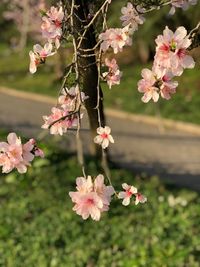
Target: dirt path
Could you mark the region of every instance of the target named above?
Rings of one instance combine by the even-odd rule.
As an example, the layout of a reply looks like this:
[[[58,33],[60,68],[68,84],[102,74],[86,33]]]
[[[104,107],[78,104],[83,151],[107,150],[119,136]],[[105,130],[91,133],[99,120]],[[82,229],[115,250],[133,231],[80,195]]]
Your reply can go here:
[[[117,118],[109,115],[107,124],[111,127],[116,143],[111,146],[111,151],[112,159],[116,162],[139,173],[144,172],[151,174],[157,174],[161,177],[182,186],[187,186],[195,189],[200,190],[200,136],[191,134],[186,132],[173,129],[165,129],[164,133],[161,134],[157,126],[148,124],[127,119]],[[52,102],[47,100],[38,101],[38,99],[32,100],[22,96],[15,96],[0,92],[0,122],[1,128],[5,128],[10,131],[21,132],[29,136],[37,137],[42,131],[40,127],[42,123],[42,115],[48,115],[52,106]],[[90,138],[86,119],[82,127],[87,130],[82,132],[84,146],[84,150],[87,154]],[[67,149],[71,151],[75,151],[75,138],[73,138],[73,133],[69,133],[65,138],[67,143]]]

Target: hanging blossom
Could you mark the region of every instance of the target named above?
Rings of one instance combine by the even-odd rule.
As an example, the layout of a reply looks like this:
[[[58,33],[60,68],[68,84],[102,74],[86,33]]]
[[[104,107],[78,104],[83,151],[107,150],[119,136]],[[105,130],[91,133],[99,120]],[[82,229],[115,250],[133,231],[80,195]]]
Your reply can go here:
[[[76,109],[81,103],[79,102],[83,102],[90,97],[86,96],[84,92],[81,92],[79,95],[80,89],[78,85],[72,87],[70,89],[66,88],[63,88],[61,92],[61,94],[58,99],[59,104],[60,104],[63,109],[69,111],[69,112],[72,111],[76,110]],[[81,99],[79,98],[81,97]],[[79,96],[80,94],[80,97]]]
[[[190,5],[195,5],[197,4],[197,0],[171,0],[171,6],[172,6],[169,12],[170,15],[173,15],[175,13],[176,9],[176,8],[180,8],[184,10],[187,10],[188,9]]]
[[[52,113],[48,116],[43,116],[43,118],[45,122],[41,127],[41,128],[46,129],[50,129],[50,134],[55,135],[60,134],[62,137],[63,133],[66,133],[68,129],[73,127],[77,127],[78,123],[78,113],[72,114],[66,110],[55,107],[54,106],[51,110]],[[82,119],[82,114],[81,117]]]
[[[43,118],[45,122],[42,126],[43,129],[50,129],[50,133],[54,135],[63,135],[63,133],[66,133],[69,128],[76,127],[78,126],[79,119],[82,119],[83,115],[84,114],[80,114],[79,115],[81,106],[83,106],[84,102],[88,97],[89,96],[86,96],[84,92],[80,92],[80,89],[78,85],[74,86],[69,89],[67,88],[63,88],[59,97],[58,100],[59,105],[57,107],[53,107],[51,110],[51,114],[48,116],[43,116]]]
[[[14,169],[15,167],[19,173],[25,173],[27,170],[27,166],[30,166],[32,161],[33,160],[35,156],[44,157],[44,154],[42,150],[37,147],[36,142],[34,139],[30,139],[29,141],[24,144],[22,144],[20,137],[19,137],[14,133],[9,133],[7,137],[7,142],[0,142],[0,165],[2,168],[2,172],[4,173],[8,173]]]
[[[125,190],[120,192],[119,191],[118,197],[119,199],[123,199],[122,203],[124,206],[128,206],[129,205],[132,198],[133,197],[135,197],[135,201],[134,202],[136,206],[139,203],[145,203],[147,200],[147,198],[140,193],[138,191],[136,187],[129,185],[123,182],[122,187]]]
[[[169,100],[171,98],[171,94],[174,94],[176,91],[176,87],[178,86],[178,82],[176,81],[172,81],[173,76],[172,73],[168,72],[161,71],[160,69],[155,67],[153,70],[145,69],[143,69],[141,74],[143,78],[138,83],[138,91],[145,94],[144,95],[141,100],[145,103],[149,102],[151,99],[155,102],[157,102],[160,94],[162,98]]]
[[[53,6],[52,6],[49,11],[48,11],[43,15],[42,20],[43,21],[41,27],[43,37],[47,39],[49,43],[54,43],[56,48],[58,49],[60,46],[60,41],[62,34],[62,24],[64,16],[64,14],[62,6],[58,8]]]
[[[103,127],[98,127],[97,130],[98,135],[94,138],[94,142],[102,146],[103,150],[104,149],[108,147],[110,142],[113,143],[114,143],[114,140],[111,134],[110,135],[111,131],[111,128],[107,126]]]
[[[115,59],[110,60],[106,58],[105,61],[105,65],[109,68],[108,71],[109,72],[105,72],[102,74],[104,78],[105,78],[110,89],[114,85],[118,85],[120,84],[120,80],[122,75],[122,73],[119,69],[119,67]]]
[[[123,23],[122,22],[122,26],[128,26],[134,31],[138,30],[138,25],[140,25],[144,23],[145,19],[142,15],[140,15],[133,5],[131,4],[133,3],[128,2],[126,7],[122,7],[121,11],[122,15],[120,18],[120,19]]]
[[[110,46],[112,48],[115,54],[122,51],[123,47],[126,45],[131,46],[132,44],[132,39],[130,36],[131,32],[129,26],[127,26],[123,28],[112,28],[108,29],[104,32],[99,35],[99,38],[101,42],[102,40],[101,47],[101,48],[104,52],[108,50]]]
[[[156,54],[154,60],[154,64],[161,68],[162,69],[170,70],[174,76],[180,76],[185,68],[194,68],[195,64],[195,63],[192,57],[188,55],[187,49],[188,49],[191,44],[191,40],[187,37],[187,30],[182,26],[177,28],[177,29],[174,34],[167,26],[163,32],[163,35],[159,35],[156,39],[155,41],[157,46],[156,49]]]
[[[36,72],[37,70],[38,65],[45,63],[46,58],[55,54],[57,52],[52,52],[53,47],[52,44],[48,43],[46,43],[43,47],[38,44],[34,45],[33,47],[33,51],[31,51],[29,52],[30,60],[29,70],[32,74]]]
[[[71,197],[73,203],[75,203],[73,210],[85,220],[89,218],[91,216],[92,220],[99,221],[101,217],[101,213],[109,210],[109,206],[111,201],[111,197],[114,193],[114,190],[112,186],[106,186],[104,182],[104,176],[100,174],[92,181],[91,175],[86,178],[82,177],[78,177],[76,180],[76,187],[77,191],[75,192],[69,192],[69,196]]]
[[[57,50],[51,51],[54,49],[58,49],[60,45],[60,41],[62,34],[62,22],[64,17],[64,13],[62,7],[58,8],[52,6],[49,11],[43,13],[42,21],[43,20],[41,27],[43,37],[47,39],[48,43],[44,44],[44,49],[41,45],[37,44],[33,46],[33,51],[29,51],[30,61],[29,70],[32,74],[36,72],[37,70],[37,66],[43,63],[45,63],[46,58],[55,54]]]

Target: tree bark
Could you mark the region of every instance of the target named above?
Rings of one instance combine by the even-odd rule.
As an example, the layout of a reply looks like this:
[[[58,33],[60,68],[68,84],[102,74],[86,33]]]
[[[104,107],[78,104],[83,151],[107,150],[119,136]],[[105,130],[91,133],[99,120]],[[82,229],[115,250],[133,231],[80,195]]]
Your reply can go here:
[[[97,88],[98,82],[98,73],[96,61],[96,56],[85,57],[81,57],[81,54],[85,54],[88,52],[81,52],[81,49],[89,49],[93,48],[96,44],[95,34],[93,26],[88,28],[88,29],[83,40],[79,51],[80,55],[78,58],[78,62],[79,66],[81,66],[79,70],[81,78],[82,90],[89,98],[85,100],[85,104],[89,119],[91,131],[92,139],[97,135],[96,130],[99,126],[98,117],[98,111],[95,107],[97,106],[98,92]],[[74,26],[73,33],[78,43],[79,38],[80,34],[84,31],[84,26],[88,24],[88,20],[89,14],[87,1],[81,0],[75,0],[76,9],[73,15],[74,22]],[[103,108],[103,94],[101,88],[99,88],[100,96],[99,105],[101,124],[103,126],[105,126],[105,118]],[[90,149],[92,154],[96,156],[100,157],[102,152],[100,146],[95,144],[92,140]],[[70,12],[71,4],[72,0],[68,1],[67,6],[68,13]],[[94,53],[90,51],[89,53]],[[87,66],[84,68],[82,67]]]

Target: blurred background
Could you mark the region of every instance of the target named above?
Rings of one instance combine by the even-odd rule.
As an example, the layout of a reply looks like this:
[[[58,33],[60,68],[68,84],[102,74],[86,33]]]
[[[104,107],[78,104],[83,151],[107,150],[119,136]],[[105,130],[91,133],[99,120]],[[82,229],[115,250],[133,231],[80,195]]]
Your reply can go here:
[[[70,45],[62,46],[54,57],[48,59],[45,65],[40,67],[36,74],[29,74],[29,52],[35,43],[43,43],[40,31],[41,18],[40,10],[50,6],[52,1],[18,0],[3,0],[0,4],[0,119],[1,126],[0,133],[1,140],[5,140],[8,131],[14,131],[23,136],[24,140],[30,136],[38,139],[46,154],[46,158],[36,160],[26,175],[20,175],[15,172],[1,176],[0,183],[0,267],[116,267],[120,266],[125,267],[200,267],[200,203],[199,199],[200,181],[200,135],[172,129],[163,129],[162,119],[171,119],[189,123],[198,128],[200,121],[200,49],[196,48],[191,53],[197,63],[193,70],[185,70],[183,75],[177,79],[179,83],[177,92],[169,102],[162,99],[157,103],[142,104],[140,94],[137,89],[137,83],[141,76],[141,70],[152,65],[155,49],[154,41],[157,35],[161,34],[166,24],[173,30],[182,24],[189,32],[199,21],[200,2],[195,6],[190,7],[188,11],[177,10],[174,16],[168,16],[169,6],[146,15],[146,21],[133,36],[133,46],[125,48],[117,57],[123,75],[120,85],[109,90],[106,85],[102,84],[106,108],[137,114],[156,116],[160,121],[160,126],[149,126],[144,123],[126,121],[108,117],[116,137],[119,136],[119,146],[110,152],[114,162],[111,166],[112,179],[117,190],[121,189],[121,183],[126,182],[137,186],[148,198],[147,205],[123,207],[117,199],[111,205],[111,211],[103,216],[101,221],[97,223],[90,220],[85,222],[72,212],[72,205],[67,193],[75,188],[75,179],[81,172],[77,162],[71,139],[50,136],[38,130],[42,122],[41,116],[48,113],[53,103],[52,97],[57,98],[64,68],[70,61],[72,50]],[[121,8],[126,1],[113,0],[109,13],[108,25],[112,27],[122,27],[119,20]],[[86,155],[87,172],[94,176],[103,171],[95,159]],[[83,136],[85,141],[84,145],[86,153],[88,148],[88,131]],[[27,92],[36,94],[27,96]],[[91,10],[96,6],[91,4]]]

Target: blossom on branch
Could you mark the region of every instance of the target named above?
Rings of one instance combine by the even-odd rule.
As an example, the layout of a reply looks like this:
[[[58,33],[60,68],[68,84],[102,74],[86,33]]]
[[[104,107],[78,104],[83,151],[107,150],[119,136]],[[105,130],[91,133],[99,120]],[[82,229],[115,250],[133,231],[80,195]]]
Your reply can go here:
[[[145,103],[149,102],[152,98],[154,102],[157,102],[159,98],[159,93],[163,99],[164,98],[168,100],[171,98],[171,94],[174,94],[176,91],[176,87],[178,86],[178,82],[174,81],[172,81],[173,75],[169,72],[162,71],[158,68],[154,67],[153,70],[145,69],[143,69],[141,74],[142,74],[143,79],[141,79],[138,83],[138,91],[145,94],[144,95],[141,100]]]
[[[43,21],[41,27],[43,37],[47,39],[49,43],[54,43],[57,49],[58,49],[60,45],[60,41],[62,34],[62,24],[64,16],[64,11],[63,13],[62,5],[59,9],[56,7],[52,6],[49,11],[48,10],[42,18]]]
[[[37,66],[41,64],[45,63],[46,58],[55,54],[57,52],[52,52],[53,47],[52,44],[48,43],[47,42],[44,46],[44,48],[38,44],[34,45],[33,47],[33,51],[31,51],[29,52],[30,60],[29,70],[32,74],[36,72],[37,70]]]
[[[79,105],[85,101],[85,100],[89,98],[90,97],[86,96],[84,92],[80,92],[80,88],[79,87],[77,84],[76,86],[74,86],[69,89],[67,88],[63,88],[61,92],[61,94],[58,99],[58,101],[62,108],[69,111],[75,111]],[[80,93],[80,97],[79,98],[79,93]]]
[[[133,195],[137,193],[137,188],[133,186],[129,185],[125,183],[124,184],[123,182],[122,187],[125,191],[119,192],[118,197],[119,199],[123,199],[123,200],[122,204],[125,206],[129,205],[130,204],[130,200]]]
[[[192,57],[188,55],[187,49],[191,44],[191,40],[187,37],[187,33],[186,29],[182,26],[177,28],[177,29],[174,34],[167,26],[163,32],[163,35],[159,35],[156,39],[155,41],[157,45],[155,59],[157,67],[159,67],[162,69],[170,70],[174,76],[180,76],[185,68],[194,68],[195,64],[195,63]]]
[[[105,52],[110,47],[112,48],[115,54],[116,54],[119,52],[121,52],[124,46],[127,45],[131,46],[132,44],[132,40],[130,36],[131,32],[129,26],[127,26],[123,28],[112,28],[108,29],[104,32],[99,35],[100,42],[101,41],[102,41],[101,45],[101,49]]]
[[[133,197],[135,197],[135,201],[134,202],[136,206],[139,203],[145,203],[147,200],[147,198],[140,193],[138,191],[136,187],[129,185],[123,182],[122,187],[125,190],[120,192],[119,191],[118,197],[119,199],[123,199],[122,203],[124,206],[128,206],[129,205],[132,198]]]
[[[14,169],[15,168],[17,169],[19,173],[25,173],[27,170],[27,166],[30,166],[30,161],[31,163],[35,156],[44,157],[44,154],[42,150],[38,148],[34,139],[30,139],[29,141],[24,144],[21,143],[21,139],[14,133],[10,133],[7,137],[7,142],[0,142],[0,165],[2,168],[2,172],[4,173],[8,173]]]
[[[110,134],[111,132],[111,128],[107,126],[103,127],[98,127],[97,130],[98,135],[94,138],[94,142],[102,146],[103,149],[107,148],[109,146],[109,142],[114,143],[114,140],[111,134]]]
[[[147,198],[143,195],[140,193],[136,193],[135,196],[136,197],[135,200],[135,205],[138,205],[139,203],[143,203],[147,202]]]
[[[145,20],[145,18],[141,15],[138,12],[134,7],[132,4],[133,3],[128,2],[127,5],[127,7],[122,7],[121,11],[122,13],[122,17],[121,15],[120,19],[123,23],[122,24],[123,26],[127,26],[127,25],[134,31],[138,30],[138,25],[143,24]]]
[[[68,128],[77,127],[78,123],[78,117],[77,113],[73,114],[71,114],[66,110],[54,107],[51,110],[52,113],[48,116],[43,116],[43,118],[45,122],[41,127],[41,128],[46,129],[50,129],[50,133],[54,135],[60,134],[61,136],[64,135],[62,134],[67,132]]]
[[[69,192],[69,196],[70,196],[75,205],[72,209],[85,220],[89,217],[90,217],[90,215],[93,220],[99,221],[101,216],[101,213],[109,210],[109,206],[111,201],[111,197],[114,193],[114,190],[112,186],[106,186],[104,183],[104,176],[100,174],[92,181],[91,175],[86,178],[82,177],[78,177],[76,180],[76,187],[77,191],[75,192]]]
[[[197,0],[171,0],[171,4],[172,6],[169,12],[170,15],[173,15],[175,13],[176,9],[176,8],[180,8],[184,10],[187,10],[188,9],[190,5],[195,5],[197,4]]]
[[[120,80],[122,75],[122,73],[119,69],[119,67],[115,59],[110,60],[106,58],[105,61],[105,65],[109,68],[108,72],[105,72],[102,74],[104,78],[105,78],[110,89],[111,89],[112,85],[118,85],[120,84]]]

